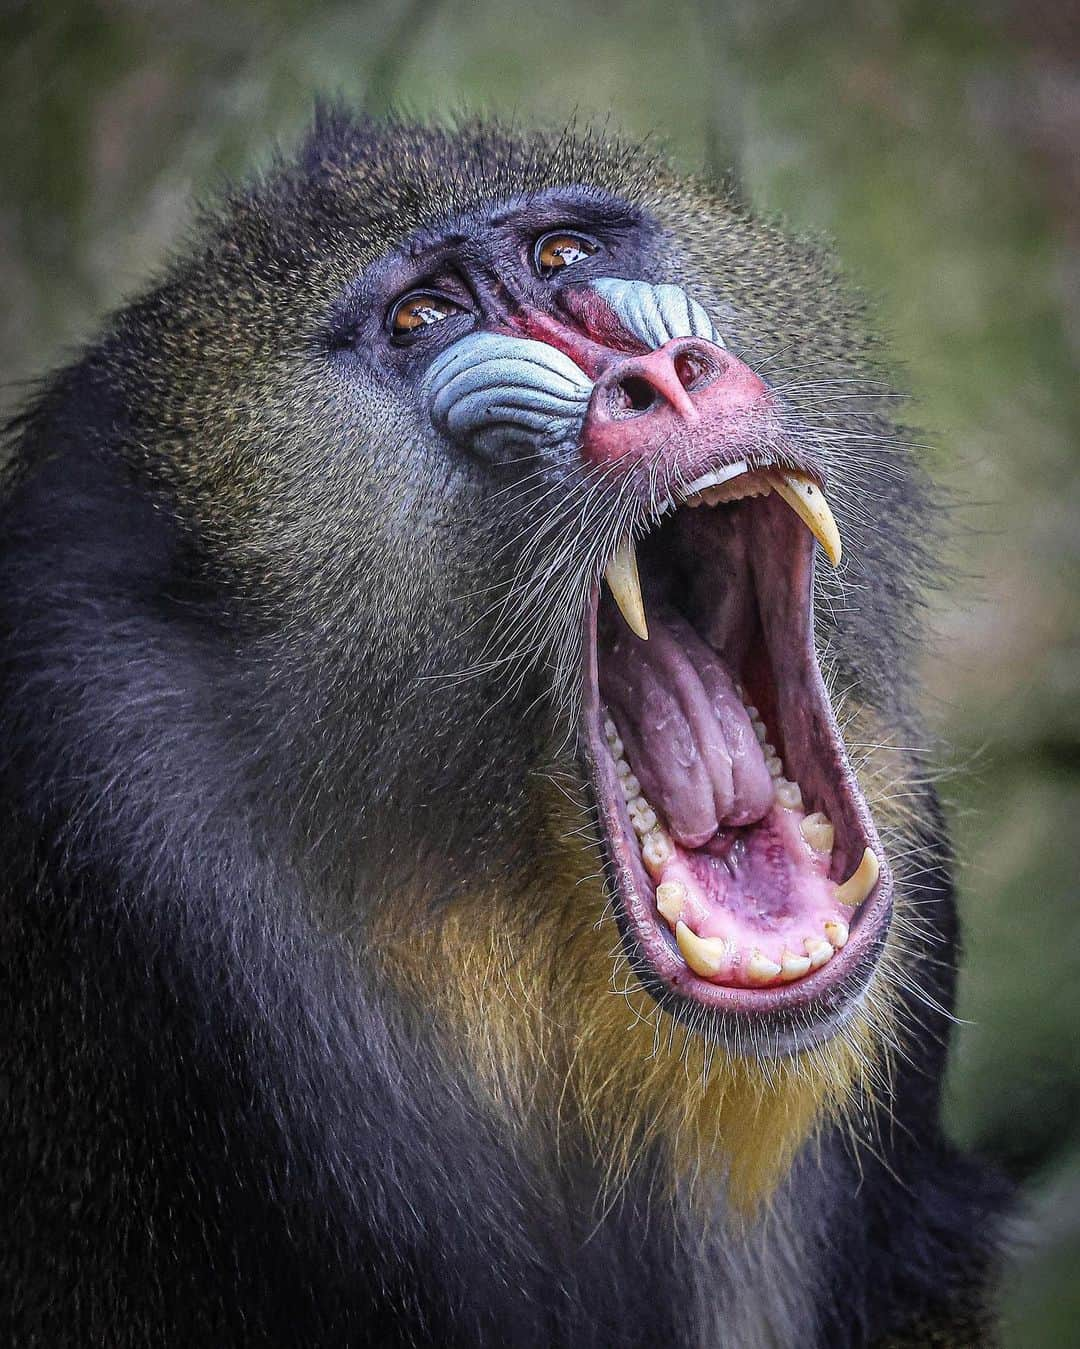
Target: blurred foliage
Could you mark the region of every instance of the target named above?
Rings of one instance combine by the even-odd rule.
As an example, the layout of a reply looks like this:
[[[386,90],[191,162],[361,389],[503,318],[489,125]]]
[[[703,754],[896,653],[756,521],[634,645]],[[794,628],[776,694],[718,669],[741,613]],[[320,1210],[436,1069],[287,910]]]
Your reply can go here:
[[[0,323],[5,406],[19,398],[22,382],[92,331],[102,311],[137,286],[186,228],[193,200],[296,140],[317,93],[342,95],[359,106],[441,116],[485,108],[528,122],[606,121],[666,143],[674,160],[697,172],[737,165],[749,198],[799,229],[831,235],[852,275],[871,292],[915,393],[937,473],[958,492],[956,586],[934,602],[935,647],[927,663],[928,711],[948,747],[941,784],[953,807],[968,943],[949,1103],[952,1130],[966,1143],[990,1150],[1030,1183],[1029,1236],[1015,1257],[1007,1306],[1012,1347],[1075,1343],[1080,1225],[1080,985],[1077,980],[1080,783],[1080,513],[1076,361],[1080,338],[1080,27],[1074,7],[1051,0],[1004,0],[980,6],[885,0],[841,5],[792,0],[555,1],[543,7],[518,0],[233,0],[8,1],[0,14],[0,274],[6,301]]]

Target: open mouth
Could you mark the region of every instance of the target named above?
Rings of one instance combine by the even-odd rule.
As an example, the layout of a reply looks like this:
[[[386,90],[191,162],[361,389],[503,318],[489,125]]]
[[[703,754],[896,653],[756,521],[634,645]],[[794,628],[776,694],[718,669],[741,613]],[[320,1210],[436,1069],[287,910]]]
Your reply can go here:
[[[618,554],[607,570],[608,586],[595,593],[585,640],[584,734],[613,882],[617,918],[638,977],[660,1002],[678,1014],[711,1008],[728,1031],[745,1022],[798,1031],[792,1043],[804,1044],[829,1032],[864,989],[884,943],[891,910],[892,882],[873,823],[849,762],[815,656],[812,604],[813,530],[836,559],[840,542],[820,489],[813,482],[750,469],[742,462],[699,480],[679,507],[637,545]]]

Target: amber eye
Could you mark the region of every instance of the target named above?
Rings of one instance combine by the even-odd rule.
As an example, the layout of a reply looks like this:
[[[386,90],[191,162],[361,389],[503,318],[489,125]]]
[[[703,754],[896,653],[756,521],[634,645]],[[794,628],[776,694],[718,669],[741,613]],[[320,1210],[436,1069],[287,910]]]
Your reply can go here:
[[[407,335],[425,327],[438,323],[460,311],[460,306],[440,296],[428,293],[415,292],[400,299],[392,309],[389,320],[390,331],[395,335]]]
[[[552,232],[540,238],[535,245],[534,256],[536,268],[541,276],[550,276],[556,271],[584,260],[598,251],[598,244],[584,236],[563,232]]]

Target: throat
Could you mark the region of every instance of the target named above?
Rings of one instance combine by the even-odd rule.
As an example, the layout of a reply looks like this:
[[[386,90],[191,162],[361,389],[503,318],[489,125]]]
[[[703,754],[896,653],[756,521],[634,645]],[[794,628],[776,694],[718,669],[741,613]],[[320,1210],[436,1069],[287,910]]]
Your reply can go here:
[[[608,904],[589,841],[582,836],[577,805],[552,783],[540,783],[543,825],[531,845],[539,862],[526,886],[508,893],[501,887],[477,888],[417,927],[412,896],[404,912],[390,905],[378,918],[371,943],[387,981],[405,1005],[445,1037],[448,1061],[465,1064],[469,1090],[479,1090],[499,1126],[519,1131],[537,1162],[558,1167],[569,1137],[589,1155],[606,1188],[626,1182],[646,1144],[671,1149],[669,1184],[700,1186],[706,1203],[725,1185],[730,1203],[747,1214],[775,1190],[818,1119],[844,1107],[864,1049],[862,1025],[797,1061],[730,1058],[698,1036],[687,1038],[677,1022],[619,974],[613,986],[610,955],[613,937]]]

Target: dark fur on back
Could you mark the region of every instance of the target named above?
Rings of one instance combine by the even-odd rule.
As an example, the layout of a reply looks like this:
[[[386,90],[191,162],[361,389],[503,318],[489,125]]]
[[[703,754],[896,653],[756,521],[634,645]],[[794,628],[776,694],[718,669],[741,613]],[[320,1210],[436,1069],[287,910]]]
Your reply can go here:
[[[737,1222],[665,1184],[665,1154],[650,1147],[605,1201],[597,1158],[572,1134],[553,1152],[526,1149],[427,1010],[393,988],[367,947],[366,916],[410,893],[419,908],[448,908],[468,886],[519,892],[538,867],[534,766],[547,762],[559,709],[533,670],[510,699],[498,670],[463,680],[429,678],[469,666],[471,604],[505,530],[476,466],[435,464],[417,449],[422,435],[374,378],[362,400],[320,377],[326,316],[363,266],[412,229],[520,192],[579,182],[616,191],[674,222],[690,190],[642,153],[598,140],[376,126],[325,113],[300,158],[224,204],[153,291],[113,318],[102,341],[50,380],[14,428],[10,480],[0,510],[0,1040],[3,1222],[0,1275],[14,1345],[451,1345],[868,1344],[891,1335],[980,1343],[1002,1199],[998,1183],[946,1144],[937,1123],[956,937],[943,827],[929,791],[917,788],[920,924],[934,938],[908,953],[905,1044],[887,1097],[809,1143],[763,1214]],[[911,539],[926,502],[916,473],[875,478],[885,531],[852,514],[854,607],[828,632],[840,678],[890,727],[910,724],[906,678],[922,562]],[[818,255],[693,188],[728,219],[732,264],[716,289],[734,295],[740,335],[841,367],[878,374],[859,322]],[[792,301],[782,316],[752,276],[785,267]]]

